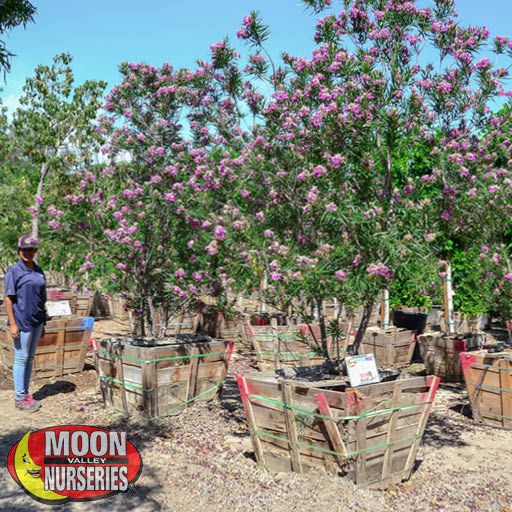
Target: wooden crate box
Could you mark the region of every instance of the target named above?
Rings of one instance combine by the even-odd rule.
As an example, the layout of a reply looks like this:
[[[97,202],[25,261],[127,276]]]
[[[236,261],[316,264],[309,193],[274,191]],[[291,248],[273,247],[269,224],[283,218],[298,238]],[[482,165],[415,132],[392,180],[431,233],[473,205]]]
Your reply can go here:
[[[256,355],[258,369],[263,371],[287,367],[293,367],[315,365],[321,364],[324,360],[321,350],[320,345],[316,343],[304,332],[304,328],[299,325],[289,326],[273,326],[269,325],[261,326],[254,326],[247,323],[247,331]]]
[[[199,321],[199,317],[198,313],[188,312],[181,312],[170,318],[165,327],[165,336],[171,336],[179,334],[195,334],[196,332]]]
[[[474,420],[493,426],[512,429],[512,352],[491,354],[483,352],[472,353],[462,352],[459,356],[473,414]]]
[[[58,377],[69,374],[83,371],[85,360],[94,323],[94,318],[90,317],[72,318],[47,321],[45,329],[45,335],[39,340],[34,357],[33,368],[33,374],[34,378]],[[3,365],[8,369],[12,369],[14,358],[14,346],[5,317],[0,322],[0,345]]]
[[[125,321],[129,320],[129,313],[127,305],[128,301],[121,297],[118,296],[114,297],[110,297],[108,301],[109,309],[111,317],[121,321]]]
[[[376,327],[371,327],[366,330],[361,346],[360,353],[364,354],[373,353],[378,366],[384,368],[397,368],[406,366],[410,364],[416,344],[416,332],[404,329],[393,327],[383,329]]]
[[[341,320],[350,320],[352,317],[353,324],[356,329],[358,329],[360,325],[364,313],[364,309],[362,306],[351,312],[349,311],[345,312],[345,317]],[[368,323],[368,327],[376,326],[380,318],[380,303],[375,303],[372,308],[370,316]]]
[[[440,332],[428,332],[418,336],[418,341],[420,348],[420,352],[428,374],[432,374],[440,377],[442,381],[458,383],[463,383],[463,375],[460,361],[459,354],[470,349],[478,347],[478,341],[481,335],[477,334],[470,334],[464,339],[457,335],[450,335]]]
[[[349,478],[360,486],[383,489],[409,478],[414,468],[417,450],[422,437],[439,383],[439,378],[433,376],[412,378],[351,389],[343,380],[310,382],[291,380],[278,380],[271,374],[238,375],[237,379],[256,457],[258,464],[271,471],[292,471],[303,473],[319,468]]]
[[[244,321],[241,316],[230,317],[226,317],[222,313],[219,321],[218,328],[217,337],[225,340],[239,342],[243,342],[245,336]]]
[[[114,317],[111,309],[110,299],[105,295],[101,294],[100,292],[96,292],[93,296],[93,299],[91,309],[91,315],[97,319],[104,319]]]
[[[220,340],[212,340],[205,342],[183,343],[170,342],[151,346],[138,346],[122,340],[108,340],[101,340],[96,356],[96,365],[105,406],[121,411],[126,415],[139,415],[149,418],[175,414],[192,405],[196,400],[205,401],[211,400],[219,395],[228,367],[234,343]]]
[[[78,293],[75,297],[74,303],[73,314],[76,316],[91,316],[91,313],[94,300],[95,294],[87,293]]]

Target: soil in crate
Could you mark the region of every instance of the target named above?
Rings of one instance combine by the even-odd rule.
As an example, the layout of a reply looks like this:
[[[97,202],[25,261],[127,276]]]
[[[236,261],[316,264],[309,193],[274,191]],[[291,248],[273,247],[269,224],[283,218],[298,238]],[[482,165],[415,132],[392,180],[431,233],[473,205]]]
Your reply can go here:
[[[347,384],[349,382],[346,374],[335,373],[331,372],[328,363],[320,365],[301,367],[287,367],[275,370],[275,377],[288,380],[294,380],[312,383],[343,383]],[[378,368],[379,379],[381,383],[395,380],[400,376],[401,370],[394,368]]]
[[[383,489],[409,478],[413,469],[417,451],[440,380],[434,376],[411,378],[354,388],[350,388],[344,379],[312,382],[277,379],[273,373],[238,375],[238,382],[257,460],[260,465],[272,471],[294,471],[302,473],[318,468],[347,477],[362,486]]]
[[[185,334],[161,340],[138,338],[103,340],[96,355],[96,364],[105,406],[120,410],[126,415],[141,415],[145,417],[155,417],[169,415],[178,413],[198,400],[205,401],[210,400],[218,396],[224,380],[233,348],[233,342],[212,339],[205,336]]]

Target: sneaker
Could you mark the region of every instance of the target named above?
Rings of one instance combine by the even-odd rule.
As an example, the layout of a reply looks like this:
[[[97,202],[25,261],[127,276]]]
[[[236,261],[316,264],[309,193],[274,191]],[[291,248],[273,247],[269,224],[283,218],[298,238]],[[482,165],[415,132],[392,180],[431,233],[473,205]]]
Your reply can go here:
[[[40,409],[41,405],[39,401],[34,400],[31,395],[26,395],[24,398],[15,400],[15,406],[20,409],[25,411],[34,412]]]

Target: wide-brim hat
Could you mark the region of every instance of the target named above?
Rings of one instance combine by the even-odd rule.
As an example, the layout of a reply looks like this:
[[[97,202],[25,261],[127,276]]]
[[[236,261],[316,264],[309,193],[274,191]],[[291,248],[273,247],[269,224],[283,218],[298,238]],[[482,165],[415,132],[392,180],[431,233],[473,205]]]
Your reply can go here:
[[[19,237],[18,242],[18,248],[21,249],[27,249],[32,248],[37,249],[39,244],[39,242],[37,238],[29,234],[24,234]]]

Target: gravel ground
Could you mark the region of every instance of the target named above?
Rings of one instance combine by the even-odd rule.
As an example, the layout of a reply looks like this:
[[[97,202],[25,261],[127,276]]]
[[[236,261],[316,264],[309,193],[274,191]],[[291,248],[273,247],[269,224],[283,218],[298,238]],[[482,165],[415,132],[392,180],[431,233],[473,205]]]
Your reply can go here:
[[[205,509],[224,512],[261,510],[274,512],[320,510],[381,512],[385,511],[504,512],[512,507],[512,432],[478,425],[471,419],[465,390],[460,386],[441,386],[418,456],[418,468],[410,480],[386,492],[361,490],[346,480],[320,471],[306,475],[287,473],[271,474],[257,467],[233,376],[238,372],[253,370],[251,358],[235,353],[227,380],[220,399],[207,404],[197,404],[177,416],[160,419],[150,423],[124,419],[119,415],[104,409],[97,385],[95,370],[88,366],[82,374],[63,377],[55,381],[35,382],[32,388],[43,402],[43,408],[35,414],[26,414],[13,408],[11,384],[2,377],[0,384],[0,456],[4,469],[0,474],[0,510],[7,512],[48,509],[24,495],[5,470],[5,460],[11,445],[30,429],[35,430],[58,424],[89,424],[129,432],[129,438],[141,452],[144,469],[133,490],[102,501],[62,505],[59,510],[92,511],[108,507],[111,512],[123,511],[129,508],[139,511],[197,511]],[[99,337],[115,333],[116,325],[111,322],[98,322],[94,334]],[[417,373],[422,367],[416,364],[410,371]]]

